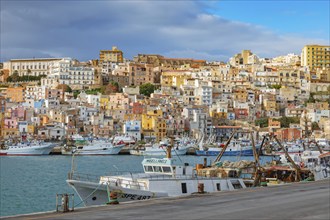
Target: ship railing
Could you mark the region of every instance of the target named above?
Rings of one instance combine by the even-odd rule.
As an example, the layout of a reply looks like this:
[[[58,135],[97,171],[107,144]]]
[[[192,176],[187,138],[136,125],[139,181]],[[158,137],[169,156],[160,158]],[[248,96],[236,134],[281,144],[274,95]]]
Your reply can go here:
[[[73,180],[77,180],[95,182],[99,182],[102,175],[97,175],[84,173],[76,172],[69,172],[68,175],[68,179]],[[112,171],[108,174],[102,176],[106,176],[113,177],[120,176],[124,176],[131,177],[133,180],[133,175],[135,178],[136,174],[134,173],[138,173],[142,171],[135,171],[131,172],[127,171]]]
[[[199,180],[208,179],[213,179],[215,180],[220,178],[218,177],[211,177],[207,175],[203,176],[192,174],[194,175],[164,175],[158,174],[160,175],[146,175],[143,173],[126,172],[122,171],[119,172],[111,172],[111,175],[103,176],[109,178],[106,178],[109,185],[114,186],[128,187],[133,189],[141,189],[146,188],[146,183],[137,180],[139,179],[162,180],[174,179],[181,180],[195,179]],[[100,183],[100,176],[91,174],[73,172],[68,174],[68,179],[73,180],[87,181],[91,182]],[[220,179],[239,179],[239,177],[223,177]]]
[[[147,189],[147,184],[144,182],[140,182],[136,180],[118,179],[110,179],[112,180],[108,180],[107,183],[109,186],[120,187],[128,188],[132,189],[143,190]]]
[[[87,181],[92,182],[99,182],[100,177],[96,175],[83,173],[71,172],[69,173],[68,174],[68,179],[71,180]]]

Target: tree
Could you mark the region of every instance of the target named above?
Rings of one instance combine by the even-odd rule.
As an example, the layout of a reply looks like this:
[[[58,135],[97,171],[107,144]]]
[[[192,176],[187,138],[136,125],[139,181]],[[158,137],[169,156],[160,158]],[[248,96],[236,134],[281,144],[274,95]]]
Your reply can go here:
[[[62,89],[64,93],[65,92],[72,92],[72,91],[71,87],[65,84],[60,84],[56,87],[58,89]]]
[[[18,74],[18,72],[19,71],[15,70],[12,75],[8,77],[7,81],[10,82],[15,82],[19,81],[19,77],[20,78]]]
[[[289,127],[291,123],[296,123],[294,124],[300,123],[300,118],[298,117],[281,117],[283,118],[275,119],[276,121],[280,121],[281,125],[281,128],[289,128]]]
[[[320,128],[317,122],[312,122],[312,128],[313,132],[315,130],[320,130]]]
[[[310,96],[308,100],[307,99],[307,103],[315,103],[315,101],[316,101],[314,97],[314,93],[310,93]]]
[[[281,88],[283,86],[279,84],[274,84],[276,85],[271,85],[271,88],[273,88],[277,90]]]
[[[103,94],[109,95],[108,94],[120,92],[120,88],[118,82],[112,81],[110,81],[108,85],[102,87],[100,91]]]
[[[146,96],[150,97],[150,95],[154,92],[155,88],[156,87],[152,84],[150,83],[147,83],[140,85],[140,94],[142,94]]]
[[[255,120],[255,125],[261,127],[259,128],[268,127],[268,118],[262,118]]]

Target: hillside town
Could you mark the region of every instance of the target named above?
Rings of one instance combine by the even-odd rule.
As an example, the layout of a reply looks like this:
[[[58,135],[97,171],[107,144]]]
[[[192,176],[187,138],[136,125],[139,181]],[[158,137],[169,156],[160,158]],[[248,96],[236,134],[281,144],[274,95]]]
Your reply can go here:
[[[109,138],[119,135],[129,136],[140,142],[158,142],[169,136],[187,136],[197,139],[203,134],[206,138],[215,135],[217,143],[228,139],[233,130],[245,128],[252,129],[261,135],[268,133],[275,134],[281,141],[291,141],[307,138],[317,140],[330,140],[330,46],[314,45],[305,45],[299,55],[291,54],[270,58],[262,58],[248,49],[234,55],[226,62],[214,62],[185,58],[169,58],[156,54],[138,54],[131,60],[124,58],[124,52],[115,46],[110,50],[100,50],[99,58],[86,61],[80,61],[69,57],[12,59],[0,64],[1,75],[0,102],[0,130],[1,140],[18,139],[23,135],[29,139],[60,141],[69,139],[76,135]]]

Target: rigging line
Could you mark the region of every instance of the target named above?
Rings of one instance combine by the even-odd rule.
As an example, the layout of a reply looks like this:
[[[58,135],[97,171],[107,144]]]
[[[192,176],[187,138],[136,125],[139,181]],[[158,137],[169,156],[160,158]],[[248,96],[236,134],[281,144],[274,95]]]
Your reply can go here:
[[[183,162],[180,157],[177,153],[175,149],[174,150],[174,151],[177,156],[182,163],[183,163]]]
[[[93,190],[94,191],[85,198],[85,199],[78,203],[79,204],[74,205],[74,207],[76,207],[85,201],[96,192],[96,189],[97,190],[104,184],[102,183],[98,185],[95,190]]]

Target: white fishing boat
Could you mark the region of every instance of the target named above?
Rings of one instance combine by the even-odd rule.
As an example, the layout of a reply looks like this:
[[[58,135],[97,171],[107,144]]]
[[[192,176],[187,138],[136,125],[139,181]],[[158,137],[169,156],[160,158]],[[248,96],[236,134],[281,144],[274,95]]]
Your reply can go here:
[[[131,155],[150,156],[165,156],[166,154],[166,149],[169,145],[170,144],[168,139],[166,139],[158,143],[152,144],[146,144],[143,148],[139,148],[131,149],[130,152]],[[174,146],[171,150],[172,155],[176,156],[185,155],[190,147],[191,148],[195,147],[195,142],[186,138],[176,140],[175,147]]]
[[[120,151],[125,145],[123,142],[119,142],[116,144],[112,143],[110,140],[106,139],[93,139],[95,140],[91,140],[85,145],[81,145],[74,148],[70,148],[73,150],[71,152],[64,148],[62,148],[62,154],[67,154],[84,155],[115,155],[119,153]]]
[[[250,140],[243,139],[241,140],[234,140],[227,146],[226,150],[223,155],[224,156],[253,156],[253,151],[252,144]],[[221,144],[217,146],[209,144],[206,148],[202,145],[200,145],[199,150],[196,150],[196,155],[199,156],[217,156],[222,150],[225,144]],[[257,145],[256,147],[258,148],[261,146]]]
[[[39,142],[35,141],[37,142],[21,142],[14,145],[9,145],[4,149],[0,150],[0,155],[15,156],[25,156],[44,155],[49,155],[50,153],[56,145],[56,144],[49,142]]]
[[[304,148],[304,146],[302,142],[297,141],[295,142],[283,142],[282,144],[285,148],[288,153],[293,155],[296,154],[302,154],[308,146],[306,144]],[[270,143],[271,147],[266,150],[263,150],[263,155],[274,156],[274,155],[278,156],[283,155],[285,154],[283,150],[281,149],[280,148],[276,142],[272,142]]]
[[[121,135],[117,136],[114,136],[113,139],[113,143],[115,143],[124,142],[126,146],[127,145],[134,145],[136,143],[136,139],[135,141],[134,137],[126,135]]]
[[[306,150],[300,153],[288,153],[291,158],[295,163],[296,164],[302,168],[304,167],[308,168],[313,167],[315,162],[318,160],[318,155],[319,157],[320,153],[321,152],[317,151]],[[280,162],[284,164],[289,163],[288,159],[287,159],[285,154],[281,154],[282,155],[279,155]]]
[[[120,175],[116,175],[102,176],[98,178],[94,178],[95,182],[91,180],[90,176],[83,175],[73,172],[70,173],[67,182],[77,193],[86,206],[105,204],[109,202],[113,202],[114,198],[113,193],[117,202],[122,202],[136,200],[143,200],[161,197],[173,197],[193,194],[199,192],[206,192],[225,191],[238,189],[246,187],[242,179],[238,178],[230,178],[208,177],[197,176],[195,168],[186,163],[180,163],[178,160],[171,158],[170,149],[167,152],[168,157],[163,159],[155,158],[149,158],[142,161],[144,173],[128,173]]]
[[[329,152],[318,155],[318,159],[317,162],[316,162],[314,167],[310,168],[314,176],[315,180],[330,179],[330,152]]]

